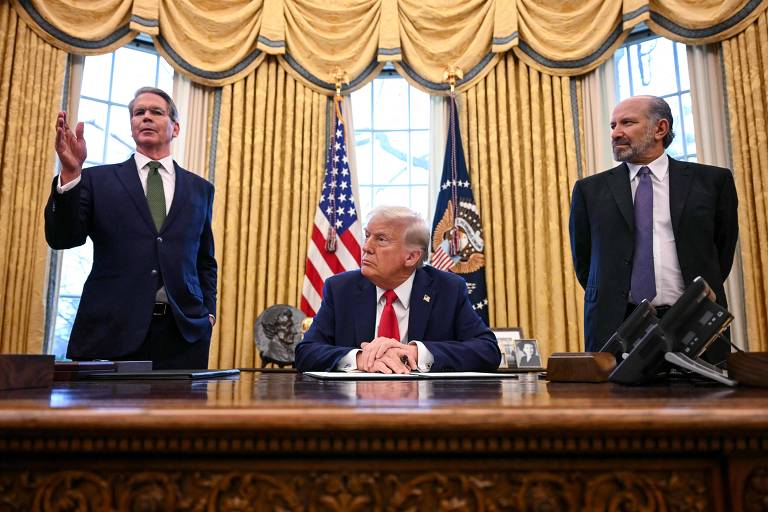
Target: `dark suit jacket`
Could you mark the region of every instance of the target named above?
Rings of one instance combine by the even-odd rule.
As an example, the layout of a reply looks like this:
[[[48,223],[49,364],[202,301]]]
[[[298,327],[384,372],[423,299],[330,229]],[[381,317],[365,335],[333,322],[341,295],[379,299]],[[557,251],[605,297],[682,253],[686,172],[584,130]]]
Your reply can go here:
[[[499,366],[501,355],[494,335],[472,308],[465,281],[461,277],[429,267],[423,267],[416,270],[409,307],[408,339],[421,341],[435,358],[431,371],[495,371]],[[310,328],[296,348],[295,366],[300,371],[334,371],[341,358],[353,348],[359,348],[362,342],[369,342],[375,338],[376,304],[376,286],[357,270],[339,274],[327,279],[324,286],[321,306]]]
[[[162,279],[178,329],[187,341],[209,340],[212,333],[208,313],[215,314],[217,270],[211,224],[214,189],[210,183],[175,164],[176,181],[173,200],[166,220],[158,233],[151,216],[133,157],[122,163],[83,169],[79,185],[62,195],[56,192],[57,177],[53,181],[51,194],[45,209],[45,230],[47,243],[54,249],[64,249],[82,245],[88,236],[94,241],[93,267],[86,281],[70,338],[67,356],[73,358],[110,358],[132,353],[142,345],[149,327],[156,294]]]
[[[622,164],[613,169],[578,180],[573,189],[570,219],[570,235],[573,260],[577,277],[585,291],[585,338],[587,351],[598,351],[623,321],[628,303],[634,245],[634,211],[628,165]],[[702,276],[716,293],[718,303],[727,307],[723,284],[731,269],[738,234],[737,197],[732,173],[727,169],[669,159],[670,211],[678,258],[685,286],[689,286],[695,277]],[[727,346],[721,346],[720,351],[727,350]]]

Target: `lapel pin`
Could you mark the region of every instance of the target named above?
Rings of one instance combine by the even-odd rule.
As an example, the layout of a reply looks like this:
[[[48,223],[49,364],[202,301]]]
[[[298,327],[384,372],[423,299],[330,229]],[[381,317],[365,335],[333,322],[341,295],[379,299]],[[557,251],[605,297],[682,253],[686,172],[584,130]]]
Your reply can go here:
[[[429,295],[425,294],[423,298],[424,301],[428,303],[429,301],[430,303],[431,297]]]

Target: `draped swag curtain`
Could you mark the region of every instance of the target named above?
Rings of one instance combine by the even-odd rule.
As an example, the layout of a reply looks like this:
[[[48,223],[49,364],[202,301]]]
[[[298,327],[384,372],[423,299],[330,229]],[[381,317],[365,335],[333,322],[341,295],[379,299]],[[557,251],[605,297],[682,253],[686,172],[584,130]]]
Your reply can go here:
[[[226,312],[217,316],[209,364],[213,367],[258,367],[259,358],[254,349],[253,330],[257,314],[273,304],[298,304],[309,238],[324,168],[327,98],[299,83],[278,65],[274,56],[269,58],[240,82],[222,87],[215,167],[216,196],[213,228],[219,265],[219,312]]]
[[[768,351],[768,111],[768,16],[764,13],[742,33],[722,43],[734,171],[739,201],[740,242],[743,264],[748,343],[751,351]]]
[[[0,3],[0,170],[0,286],[0,353],[41,353],[44,323],[44,292],[48,252],[43,233],[42,213],[53,175],[54,161],[52,150],[54,135],[53,124],[62,100],[62,87],[67,57],[66,53],[42,41],[18,16],[8,3]]]
[[[447,92],[444,74],[449,66],[461,69],[460,91],[468,89],[494,67],[501,54],[510,50],[531,68],[559,76],[580,76],[608,59],[633,27],[644,21],[654,32],[684,43],[701,44],[720,40],[741,33],[767,7],[762,0],[337,0],[333,2],[322,0],[177,0],[12,0],[14,7],[41,36],[56,47],[78,54],[99,54],[114,50],[142,32],[153,36],[158,49],[176,69],[198,83],[217,86],[236,83],[262,64],[266,55],[276,55],[281,66],[305,86],[326,93],[333,91],[337,77],[345,76],[350,82],[344,90],[353,90],[373,78],[383,62],[393,61],[400,72],[415,86],[433,93]]]
[[[460,122],[467,161],[486,233],[487,277],[491,324],[497,326],[523,326],[524,334],[542,340],[542,351],[547,355],[552,352],[582,350],[583,321],[581,291],[572,268],[567,224],[570,205],[570,191],[584,162],[577,162],[584,153],[573,133],[582,132],[582,127],[573,123],[574,107],[581,99],[581,85],[567,77],[556,77],[539,71],[516,58],[514,54],[507,54],[479,83],[460,97]]]

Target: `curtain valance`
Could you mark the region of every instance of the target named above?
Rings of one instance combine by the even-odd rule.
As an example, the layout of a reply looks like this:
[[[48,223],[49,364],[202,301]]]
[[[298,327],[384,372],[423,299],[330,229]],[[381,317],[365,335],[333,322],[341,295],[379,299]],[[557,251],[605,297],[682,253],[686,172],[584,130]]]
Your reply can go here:
[[[276,55],[281,65],[304,84],[326,94],[334,91],[336,81],[344,81],[343,90],[353,90],[368,82],[388,60],[414,85],[432,93],[447,92],[446,71],[452,67],[463,72],[456,85],[461,90],[470,87],[496,64],[499,54],[510,50],[534,69],[561,77],[584,74],[604,62],[637,24],[644,22],[655,32],[682,43],[701,44],[722,40],[741,32],[766,9],[767,0],[227,0],[12,0],[17,11],[39,35],[55,46],[77,54],[97,54],[112,51],[142,32],[153,37],[158,49],[176,69],[198,83],[215,86],[234,83],[260,65],[267,54]]]

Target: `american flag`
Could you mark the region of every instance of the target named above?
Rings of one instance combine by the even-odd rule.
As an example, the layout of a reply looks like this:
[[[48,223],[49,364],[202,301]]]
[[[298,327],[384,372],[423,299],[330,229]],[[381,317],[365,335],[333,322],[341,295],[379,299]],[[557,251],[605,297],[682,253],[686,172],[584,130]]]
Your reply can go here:
[[[342,98],[338,96],[334,99],[335,107],[335,130],[330,140],[328,151],[322,190],[309,245],[301,302],[301,310],[308,316],[314,316],[320,307],[323,283],[329,277],[341,272],[360,268],[362,230],[358,215],[353,189],[352,174],[349,164],[345,139],[345,127],[341,108]]]

